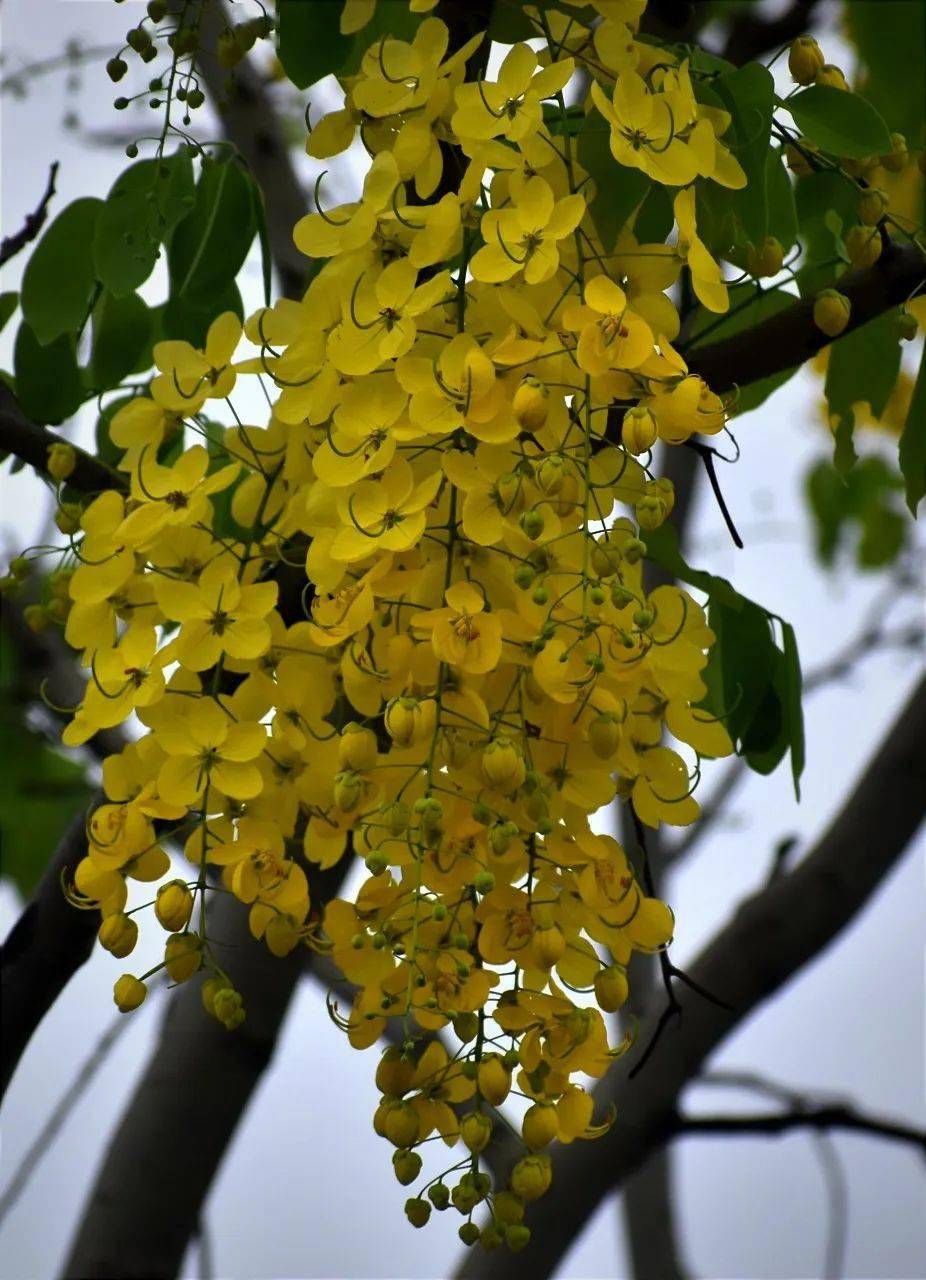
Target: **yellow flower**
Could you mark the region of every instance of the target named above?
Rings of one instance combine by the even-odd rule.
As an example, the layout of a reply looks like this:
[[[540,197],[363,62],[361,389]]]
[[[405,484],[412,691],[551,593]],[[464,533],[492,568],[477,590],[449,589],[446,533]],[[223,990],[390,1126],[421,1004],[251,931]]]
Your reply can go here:
[[[187,417],[199,412],[208,398],[227,398],[234,388],[236,377],[231,360],[242,333],[242,324],[233,312],[225,312],[212,322],[209,328],[204,349],[199,351],[186,341],[168,340],[157,343],[153,350],[154,362],[160,374],[151,383],[151,395],[162,408],[178,412]]]
[[[424,531],[426,520],[425,508],[434,500],[443,477],[437,471],[418,483],[409,463],[401,458],[394,461],[377,481],[366,480],[359,483],[352,493],[341,499],[340,511],[343,525],[332,543],[331,554],[336,560],[352,562],[366,558],[378,550],[403,551],[417,543]]]
[[[264,727],[257,723],[233,722],[217,703],[210,700],[194,700],[188,711],[157,731],[156,738],[167,757],[158,774],[159,791],[168,802],[188,806],[202,797],[210,786],[236,800],[252,799],[260,793],[264,782],[255,761],[264,749],[266,734]]]
[[[563,315],[563,326],[579,334],[576,357],[580,368],[594,376],[605,374],[611,369],[637,369],[653,351],[653,337],[646,322],[629,309],[625,293],[614,281],[600,274],[587,282],[584,293],[585,305],[569,307]]]
[[[332,332],[328,341],[328,357],[341,373],[356,376],[371,373],[387,360],[403,355],[411,349],[417,335],[416,318],[431,309],[449,292],[450,282],[449,271],[440,272],[425,283],[417,287],[417,271],[406,258],[389,264],[377,277],[362,276],[353,283],[346,303],[348,315]]]
[[[460,85],[456,94],[457,106],[451,120],[451,129],[462,139],[488,139],[503,135],[514,143],[539,130],[542,123],[542,101],[553,96],[565,87],[572,75],[574,63],[570,57],[538,70],[538,57],[528,44],[517,44],[510,49],[499,69],[498,80]]]
[[[677,105],[668,94],[651,92],[642,77],[635,70],[627,70],[618,76],[611,101],[597,82],[593,81],[591,89],[593,102],[610,125],[610,146],[612,154],[619,164],[642,170],[655,180],[665,185],[684,186],[691,182],[698,174],[698,160],[679,135],[687,120],[679,119]]]
[[[485,612],[485,597],[472,583],[461,581],[448,588],[445,594],[447,607],[418,614],[412,622],[416,630],[430,631],[433,650],[438,659],[469,674],[482,674],[494,670],[501,660],[503,632],[502,624],[496,614]]]
[[[257,658],[270,646],[271,632],[267,617],[276,602],[278,587],[275,581],[243,585],[238,581],[232,566],[223,561],[217,561],[204,570],[197,585],[167,578],[159,578],[155,589],[159,605],[167,617],[182,624],[174,652],[181,664],[191,670],[201,671],[213,666],[224,652],[237,659]]]
[[[568,195],[557,202],[548,183],[538,176],[527,181],[520,190],[512,207],[501,210],[491,209],[482,216],[482,232],[485,243],[473,257],[471,267],[475,280],[494,283],[507,280],[522,270],[526,284],[539,284],[554,275],[561,261],[557,243],[575,230],[585,213],[585,199],[579,194]]]

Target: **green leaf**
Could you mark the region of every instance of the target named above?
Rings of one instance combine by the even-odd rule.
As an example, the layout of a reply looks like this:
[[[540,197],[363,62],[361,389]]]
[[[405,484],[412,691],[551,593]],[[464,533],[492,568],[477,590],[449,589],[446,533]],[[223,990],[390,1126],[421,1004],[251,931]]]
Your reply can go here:
[[[524,10],[521,0],[493,0],[488,27],[488,40],[504,44],[512,44],[531,39],[537,35],[537,30]]]
[[[853,440],[855,422],[854,405],[865,401],[876,419],[883,413],[895,384],[901,363],[901,342],[895,309],[878,317],[836,341],[831,347],[825,385],[830,417],[836,420],[836,446],[834,460],[837,470],[847,473],[856,460]]]
[[[824,566],[831,566],[840,550],[850,541],[855,542],[855,562],[861,570],[879,569],[893,562],[906,544],[908,527],[898,500],[903,478],[880,457],[870,456],[863,459],[843,477],[830,462],[822,460],[811,469],[805,481],[808,502],[814,518],[817,554]]]
[[[184,298],[198,305],[211,304],[217,294],[225,292],[234,280],[248,253],[256,230],[252,179],[233,158],[204,166],[197,185],[195,205],[186,218],[178,224],[171,239],[168,252],[172,298]]]
[[[794,188],[789,173],[780,153],[771,148],[766,156],[766,184],[768,211],[767,234],[779,240],[786,255],[796,242],[798,234],[797,215]]]
[[[42,424],[54,425],[73,415],[84,399],[84,390],[77,361],[75,339],[69,335],[62,335],[46,345],[42,345],[29,325],[23,321],[18,330],[14,350],[14,365],[17,398],[27,416]]]
[[[652,184],[649,191],[638,211],[634,223],[634,233],[638,241],[643,244],[664,243],[672,229],[674,222],[674,213],[672,199],[667,189],[660,184]]]
[[[802,297],[811,296],[832,283],[838,268],[848,260],[843,238],[843,229],[857,223],[857,188],[834,172],[816,172],[798,179],[795,189],[795,201],[800,237],[804,247],[802,265],[796,274]]]
[[[804,769],[806,757],[802,702],[802,673],[795,632],[791,623],[782,622],[785,693],[785,708],[789,732],[789,740],[792,774],[796,798],[800,801],[800,778]]]
[[[166,242],[176,225],[188,215],[194,199],[192,165],[189,155],[179,152],[170,157],[140,161],[123,172],[113,185],[97,223],[92,247],[98,278],[113,295],[119,298],[130,294],[148,278],[158,257],[160,244]]]
[[[93,317],[93,337],[90,365],[90,373],[95,391],[102,391],[116,386],[129,374],[134,371],[148,341],[152,323],[149,308],[135,292],[120,299],[105,291],[95,307]]]
[[[372,19],[362,30],[352,35],[341,35],[339,23],[339,10],[328,4],[312,3],[308,0],[278,0],[277,10],[278,50],[280,61],[289,79],[300,89],[307,89],[329,74],[338,76],[354,74],[359,68],[363,53],[384,35],[410,40],[418,24],[418,17],[409,11],[407,0],[379,0]]]
[[[767,160],[774,103],[774,81],[767,69],[758,63],[750,63],[745,66],[715,78],[712,86],[732,117],[732,123],[722,139],[746,172],[747,184],[742,190],[724,192],[725,198],[738,218],[751,242],[760,245],[768,232],[767,177]]]
[[[677,532],[671,524],[664,524],[658,528],[641,534],[647,548],[647,557],[673,577],[695,587],[734,610],[739,610],[746,601],[726,579],[693,568],[686,562],[679,549]]]
[[[606,254],[612,252],[619,234],[652,187],[651,180],[641,171],[621,166],[615,161],[610,148],[610,131],[605,121],[596,111],[587,116],[577,138],[577,155],[579,163],[588,173],[595,185],[595,195],[588,207]]]
[[[21,306],[24,318],[40,343],[47,344],[67,333],[77,333],[86,318],[96,279],[91,249],[96,224],[104,203],[97,198],[87,197],[75,201],[64,209],[46,230],[27,263],[22,281]]]
[[[924,350],[905,425],[899,442],[899,466],[905,481],[907,506],[916,518],[918,505],[926,493],[926,350]]]
[[[252,205],[261,253],[262,281],[265,307],[271,307],[273,275],[272,255],[263,192],[256,183],[252,183]]]
[[[0,293],[0,333],[14,313],[19,303],[19,294],[14,291]]]
[[[884,121],[874,107],[857,95],[828,85],[812,85],[781,103],[790,113],[801,133],[824,151],[839,157],[864,157],[887,153],[891,147],[890,134]]]
[[[926,5],[905,0],[845,0],[844,11],[850,36],[854,40],[862,66],[858,91],[880,112],[890,129],[903,132],[914,143],[918,140],[923,120],[923,104],[926,99],[926,64],[922,55],[926,46]]]
[[[204,347],[209,327],[216,318],[225,311],[233,311],[243,321],[243,303],[237,285],[232,281],[220,295],[204,302],[184,297],[171,297],[165,307],[161,319],[162,337],[169,339],[181,339],[200,349]]]

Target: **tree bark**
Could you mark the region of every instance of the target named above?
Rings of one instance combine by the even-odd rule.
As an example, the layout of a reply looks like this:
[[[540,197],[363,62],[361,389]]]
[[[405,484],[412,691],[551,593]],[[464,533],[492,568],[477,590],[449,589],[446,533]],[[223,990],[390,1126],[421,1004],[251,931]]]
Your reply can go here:
[[[692,979],[730,1006],[722,1009],[681,985],[677,993],[683,1013],[643,1072],[631,1081],[625,1068],[615,1068],[596,1089],[596,1102],[602,1111],[613,1103],[618,1118],[609,1135],[596,1141],[560,1147],[553,1152],[554,1211],[528,1214],[533,1237],[517,1266],[536,1280],[552,1275],[604,1196],[623,1184],[670,1135],[680,1094],[730,1032],[818,956],[867,903],[901,857],[922,820],[926,806],[926,676],[919,683],[840,812],[803,862],[744,902],[688,971]],[[470,1280],[501,1280],[509,1274],[510,1261],[501,1250],[489,1254],[474,1250],[465,1257],[457,1274]],[[654,1010],[641,1025],[639,1043],[647,1044],[658,1019]]]

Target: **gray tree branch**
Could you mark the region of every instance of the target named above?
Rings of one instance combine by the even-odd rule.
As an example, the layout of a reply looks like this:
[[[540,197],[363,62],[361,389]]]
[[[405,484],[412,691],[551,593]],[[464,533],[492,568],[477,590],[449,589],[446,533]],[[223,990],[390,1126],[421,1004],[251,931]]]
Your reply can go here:
[[[631,1081],[626,1070],[614,1069],[595,1091],[601,1110],[613,1104],[618,1118],[609,1134],[598,1141],[561,1147],[552,1153],[556,1211],[528,1215],[533,1237],[518,1266],[539,1280],[552,1274],[602,1199],[619,1187],[667,1139],[683,1088],[694,1081],[706,1060],[741,1022],[796,976],[806,963],[820,954],[868,902],[902,856],[922,820],[926,806],[926,680],[922,678],[842,808],[808,856],[797,867],[745,901],[687,972],[691,978],[726,1002],[727,1010],[704,1000],[686,986],[678,990],[683,1015],[644,1071]],[[510,1263],[501,1253],[472,1252],[465,1257],[457,1275],[473,1280],[502,1280]],[[653,1010],[640,1028],[639,1043],[648,1043],[659,1016]]]

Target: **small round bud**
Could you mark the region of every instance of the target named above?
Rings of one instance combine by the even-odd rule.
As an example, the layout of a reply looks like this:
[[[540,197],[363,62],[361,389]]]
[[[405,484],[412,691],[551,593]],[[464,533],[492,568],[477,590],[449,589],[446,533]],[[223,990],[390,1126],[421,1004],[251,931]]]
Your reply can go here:
[[[880,233],[876,227],[859,225],[849,229],[845,236],[845,242],[846,250],[853,265],[857,267],[868,267],[874,264],[880,256],[882,251],[882,243]]]
[[[393,1154],[393,1166],[396,1177],[400,1184],[407,1186],[416,1180],[421,1170],[422,1160],[419,1153],[400,1149]]]
[[[36,634],[40,634],[50,626],[52,621],[51,615],[45,606],[40,604],[32,604],[26,606],[23,611],[23,617],[30,631]]]
[[[365,865],[367,870],[371,876],[378,877],[384,874],[388,866],[388,860],[381,852],[377,851],[370,854],[365,860]]]
[[[889,206],[889,197],[882,188],[870,187],[860,193],[858,204],[858,215],[862,223],[871,226],[876,225],[884,215]]]
[[[199,970],[202,960],[199,937],[192,934],[175,934],[168,938],[165,949],[165,968],[172,982],[182,983],[190,979]]]
[[[500,1106],[508,1096],[511,1088],[511,1071],[505,1067],[498,1055],[492,1054],[482,1058],[477,1067],[477,1086],[480,1094],[493,1106]]]
[[[506,1227],[504,1235],[505,1243],[512,1252],[517,1253],[523,1250],[529,1242],[531,1237],[531,1229],[522,1223],[517,1223]]]
[[[484,1150],[491,1139],[493,1127],[492,1123],[488,1116],[480,1112],[471,1112],[462,1119],[460,1126],[460,1135],[464,1144],[471,1153],[478,1154]]]
[[[600,1008],[605,1012],[614,1012],[621,1008],[629,995],[629,986],[625,969],[617,965],[613,965],[599,971],[594,980],[595,997]]]
[[[164,929],[172,933],[178,933],[185,928],[191,917],[194,901],[192,892],[182,880],[174,880],[159,888],[155,903],[155,916]]]
[[[844,331],[848,324],[851,312],[851,305],[848,298],[834,289],[826,289],[817,294],[813,309],[813,318],[816,325],[827,337],[835,338]]]
[[[114,1000],[119,1012],[129,1012],[139,1007],[145,1000],[147,993],[147,988],[144,982],[130,974],[124,974],[119,977],[114,985]]]
[[[431,1205],[427,1200],[420,1198],[409,1198],[405,1204],[405,1214],[411,1224],[417,1228],[425,1227],[431,1215]]]
[[[813,84],[826,86],[849,92],[849,87],[842,70],[834,64],[825,64],[815,73]]]
[[[485,895],[491,892],[495,885],[495,877],[490,871],[484,870],[477,873],[473,881],[473,886],[480,895]]]
[[[542,535],[545,525],[544,516],[536,507],[522,513],[519,519],[519,526],[528,538],[535,540]]]
[[[802,36],[793,41],[789,50],[788,65],[793,78],[799,85],[811,85],[816,75],[824,67],[824,56],[817,41],[811,36]]]
[[[905,136],[901,133],[895,131],[891,136],[891,152],[880,157],[880,164],[889,171],[896,173],[901,172],[909,160],[909,152]]]
[[[534,375],[528,374],[522,380],[515,392],[512,403],[513,413],[519,425],[526,431],[535,431],[543,426],[547,418],[549,403],[549,390],[541,380]]]
[[[460,1240],[467,1246],[472,1246],[479,1240],[480,1234],[478,1226],[472,1222],[466,1222],[460,1226],[458,1233]]]
[[[444,1183],[439,1182],[432,1185],[427,1192],[428,1197],[435,1209],[442,1211],[446,1209],[450,1203],[450,1190]]]
[[[530,1150],[536,1151],[546,1146],[556,1137],[558,1129],[556,1110],[552,1105],[538,1103],[531,1106],[525,1114],[522,1123],[522,1137]]]
[[[121,80],[127,72],[128,68],[127,63],[120,57],[112,57],[106,64],[106,72],[112,82],[115,83]]]
[[[784,257],[783,248],[779,240],[771,236],[767,236],[760,246],[750,245],[747,254],[747,269],[756,279],[775,276],[781,271]]]
[[[123,958],[132,952],[136,944],[138,936],[138,927],[135,921],[123,913],[118,912],[104,918],[98,930],[98,938],[103,948],[118,958]]]
[[[624,416],[621,432],[621,440],[625,448],[633,455],[641,455],[652,449],[658,435],[656,419],[649,409],[638,405],[627,410]]]

